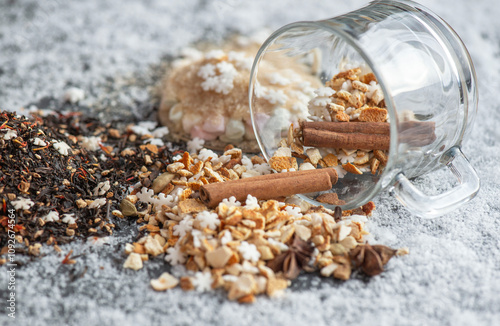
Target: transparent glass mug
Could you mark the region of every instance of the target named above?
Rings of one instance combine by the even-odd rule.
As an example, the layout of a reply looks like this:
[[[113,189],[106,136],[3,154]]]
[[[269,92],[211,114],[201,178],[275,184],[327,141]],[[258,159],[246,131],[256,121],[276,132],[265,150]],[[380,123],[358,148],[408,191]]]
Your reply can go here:
[[[372,199],[382,189],[391,188],[400,202],[416,215],[424,217],[435,217],[451,211],[474,197],[480,186],[478,175],[461,151],[461,143],[471,129],[476,114],[478,97],[475,73],[471,59],[463,43],[449,25],[426,8],[412,1],[373,1],[365,7],[337,17],[319,21],[294,23],[283,27],[272,34],[262,46],[257,55],[252,68],[249,91],[250,110],[253,126],[261,151],[268,161],[278,148],[280,140],[285,137],[292,118],[277,107],[261,105],[262,101],[256,93],[264,76],[259,75],[259,69],[269,60],[276,63],[291,60],[307,62],[323,84],[339,72],[339,67],[348,62],[352,67],[361,64],[375,75],[383,92],[390,123],[390,143],[387,163],[381,174],[365,173],[358,175],[348,174],[335,185],[333,189],[345,203],[341,208],[348,209],[358,207]],[[429,196],[417,189],[409,179],[428,173],[446,165],[459,181],[457,185],[441,194]],[[433,123],[435,136],[430,144],[416,146],[411,140],[418,136],[418,131],[407,130],[404,126],[409,111],[414,120]],[[317,204],[312,193],[300,196],[308,201]]]

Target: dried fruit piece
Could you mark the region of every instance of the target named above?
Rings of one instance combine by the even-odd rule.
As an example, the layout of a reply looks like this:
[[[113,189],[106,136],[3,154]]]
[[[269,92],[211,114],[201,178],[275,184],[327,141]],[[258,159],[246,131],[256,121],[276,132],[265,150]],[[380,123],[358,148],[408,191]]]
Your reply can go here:
[[[295,226],[295,232],[296,236],[297,236],[304,241],[308,241],[311,237],[312,231],[311,233],[311,229],[305,226],[298,224],[296,225]]]
[[[195,213],[203,211],[204,211],[208,208],[198,199],[194,199],[190,198],[192,199],[187,199],[180,202],[179,202],[178,206],[180,213],[185,214]]]
[[[182,177],[184,177],[189,178],[193,176],[193,173],[188,170],[184,169],[181,169],[177,171],[178,172],[176,173]]]
[[[322,268],[321,267],[320,273],[322,276],[327,277],[331,276],[335,270],[336,270],[339,265],[335,263],[332,262],[331,264],[327,265]]]
[[[351,262],[350,258],[347,256],[334,256],[333,260],[338,266],[333,272],[333,277],[337,279],[344,280],[344,281],[349,279],[351,274],[352,269]]]
[[[399,257],[400,256],[408,255],[409,253],[409,248],[405,247],[397,249],[396,253],[395,255]]]
[[[155,291],[165,291],[165,290],[173,288],[179,284],[179,280],[170,274],[166,272],[163,272],[158,279],[154,279],[150,281],[150,284]]]
[[[360,81],[357,80],[352,82],[352,86],[353,88],[361,91],[362,92],[366,93],[369,89],[369,85],[366,84]]]
[[[185,166],[183,163],[179,162],[174,162],[176,163],[172,163],[167,166],[167,171],[171,173],[178,173],[176,172],[182,169],[186,167]]]
[[[369,216],[373,213],[372,212],[376,207],[376,206],[372,200],[361,207],[362,211],[363,211],[364,215]]]
[[[163,248],[160,244],[156,239],[152,237],[148,237],[145,243],[144,244],[144,248],[147,254],[154,256],[155,256],[159,255],[163,253]]]
[[[302,154],[304,153],[304,149],[302,145],[301,144],[293,143],[292,143],[290,147],[293,153]]]
[[[330,167],[337,166],[338,164],[338,158],[333,154],[331,153],[322,158],[324,159],[323,160],[329,168]]]
[[[380,162],[377,158],[373,157],[370,163],[370,170],[372,174],[376,174],[378,167],[379,169]]]
[[[257,249],[261,255],[260,259],[265,261],[273,259],[275,257],[270,247],[263,245],[259,246],[258,245]]]
[[[360,175],[364,173],[352,164],[348,162],[348,163],[342,165],[342,166],[346,171],[351,173]]]
[[[310,148],[306,150],[306,153],[311,163],[315,165],[318,164],[319,160],[323,159],[318,149],[316,148]]]
[[[338,98],[344,101],[349,102],[350,102],[352,95],[350,92],[344,90],[340,90],[334,95]]]
[[[368,107],[364,109],[363,108],[358,118],[360,120],[358,121],[371,122],[385,122],[387,118],[387,110],[382,108],[374,107]]]
[[[143,267],[143,263],[140,254],[134,252],[129,255],[124,263],[123,268],[126,268],[134,270],[138,270],[142,268]]]
[[[360,108],[364,105],[366,104],[366,97],[364,93],[356,89],[355,90],[351,92],[351,96],[349,100],[349,104],[356,108]]]
[[[268,279],[267,285],[266,292],[269,297],[274,297],[279,295],[282,291],[288,287],[289,281],[285,279],[277,278],[270,278],[272,279]]]
[[[292,169],[292,168],[297,170],[298,168],[297,162],[295,158],[293,157],[288,157],[279,156],[275,157],[272,157],[269,162],[271,168],[277,171],[287,170]]]
[[[253,294],[254,291],[256,291],[257,285],[255,281],[254,277],[248,274],[242,274],[232,285],[229,290],[228,295],[228,300],[235,300],[243,297],[249,295]]]
[[[376,89],[373,93],[371,100],[375,105],[379,105],[384,99],[384,96],[383,91],[379,88],[380,89]]]
[[[320,195],[315,199],[318,201],[322,203],[324,203],[332,205],[345,205],[345,201],[339,199],[337,193],[326,193],[321,195]]]
[[[244,304],[254,303],[256,299],[254,295],[253,294],[249,294],[244,296],[238,299],[238,303],[246,303]]]
[[[372,81],[377,82],[377,80],[374,74],[373,73],[369,73],[360,77],[360,81],[364,83],[365,84],[370,84]]]
[[[369,160],[369,155],[370,154],[366,153],[365,154],[361,156],[357,156],[353,162],[354,164],[358,165],[362,165],[368,162]]]
[[[225,267],[227,263],[232,256],[233,252],[229,247],[225,246],[222,246],[212,251],[207,252],[205,255],[208,264],[213,267],[216,268],[221,268]]]
[[[194,286],[192,282],[191,278],[186,276],[187,277],[181,277],[180,280],[180,287],[185,291],[193,290],[194,288]]]
[[[388,158],[385,152],[381,150],[374,150],[373,153],[376,158],[381,162],[379,163],[385,166],[387,164]]]
[[[341,79],[358,80],[358,74],[362,73],[360,68],[352,68],[354,69],[349,69],[341,72],[335,75],[332,79],[333,80]]]

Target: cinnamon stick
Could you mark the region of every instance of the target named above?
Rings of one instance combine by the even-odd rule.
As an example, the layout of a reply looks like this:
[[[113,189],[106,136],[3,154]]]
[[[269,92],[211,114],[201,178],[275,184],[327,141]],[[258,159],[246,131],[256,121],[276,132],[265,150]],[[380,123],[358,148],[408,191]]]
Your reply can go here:
[[[390,146],[390,127],[389,123],[381,122],[332,122],[320,121],[318,122],[302,122],[302,128],[304,145],[318,147],[340,148],[363,149],[372,150],[376,149],[387,150]],[[406,143],[412,146],[424,146],[430,144],[436,139],[435,131],[435,123],[430,121],[407,121],[399,124],[400,133],[399,138],[400,143]]]
[[[423,133],[421,134],[430,133],[434,133],[435,127],[435,122],[431,121],[404,121],[406,122],[400,122],[399,127],[402,132],[407,131],[413,133]]]
[[[330,168],[323,169],[277,173],[219,183],[214,183],[203,185],[200,189],[200,199],[209,207],[215,207],[225,198],[233,196],[239,201],[245,201],[249,194],[263,200],[296,194],[330,190],[339,178],[334,168]]]
[[[435,132],[435,123],[430,121],[428,122],[424,122],[408,121],[400,124],[400,130],[399,139],[400,143],[405,143],[411,146],[419,147],[428,145],[435,141],[436,137]]]
[[[381,134],[390,135],[390,124],[386,122],[339,122],[317,121],[312,122],[302,122],[302,129],[309,129],[324,130],[336,132],[341,133],[354,133],[377,134]]]
[[[342,133],[354,133],[377,134],[381,134],[390,135],[390,124],[386,122],[340,122],[318,121],[314,121],[312,122],[302,122],[302,129],[310,128],[320,130],[327,130]],[[435,126],[435,122],[431,121],[406,121],[400,123],[398,126],[401,131],[414,134],[417,133],[419,134],[434,133]]]
[[[305,146],[337,148],[360,149],[372,150],[377,149],[384,150],[388,150],[390,145],[390,135],[378,134],[354,133],[340,133],[327,130],[307,129],[302,129],[303,137],[303,142]]]
[[[338,174],[334,168],[323,168],[321,169],[307,170],[297,171],[278,173],[274,173],[236,180],[237,181],[242,183],[245,182],[253,182],[262,180],[267,181],[275,179],[281,179],[305,175],[315,175],[321,172],[327,172],[333,185],[337,183],[338,179]],[[228,181],[223,184],[227,184]]]

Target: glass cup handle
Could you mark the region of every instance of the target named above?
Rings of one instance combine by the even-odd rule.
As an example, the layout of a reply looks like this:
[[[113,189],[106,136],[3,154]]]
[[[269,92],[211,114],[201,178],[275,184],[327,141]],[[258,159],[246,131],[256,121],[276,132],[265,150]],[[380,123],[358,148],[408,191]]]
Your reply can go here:
[[[419,190],[401,173],[397,175],[393,190],[397,199],[413,213],[418,216],[425,218],[432,218],[440,216],[449,212],[473,198],[479,190],[480,186],[480,180],[476,172],[459,147],[453,147],[445,153],[443,157],[446,161],[446,165],[457,178],[459,182],[457,186],[441,194],[433,196],[429,196],[423,193]]]

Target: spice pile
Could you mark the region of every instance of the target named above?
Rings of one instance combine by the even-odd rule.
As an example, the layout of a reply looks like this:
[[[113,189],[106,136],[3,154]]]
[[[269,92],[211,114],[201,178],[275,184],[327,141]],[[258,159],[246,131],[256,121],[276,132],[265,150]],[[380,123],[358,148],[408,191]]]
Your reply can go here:
[[[140,222],[148,222],[140,228],[150,232],[136,242],[126,245],[127,258],[123,267],[137,270],[143,268],[143,261],[165,254],[165,260],[171,265],[185,265],[187,274],[179,279],[166,272],[151,282],[151,286],[158,291],[167,290],[178,285],[185,290],[205,291],[220,288],[227,290],[229,299],[245,303],[253,303],[256,295],[264,293],[272,297],[281,293],[302,270],[310,272],[318,270],[324,278],[331,276],[343,280],[350,279],[352,268],[361,268],[367,275],[377,275],[383,271],[383,267],[392,256],[406,254],[405,250],[395,250],[382,246],[371,246],[365,243],[365,222],[375,207],[372,201],[359,209],[342,212],[338,206],[334,212],[325,208],[312,206],[294,197],[290,197],[279,200],[260,200],[250,195],[242,202],[233,197],[225,198],[214,208],[207,207],[200,199],[199,191],[205,184],[231,182],[235,180],[249,178],[248,183],[257,175],[269,175],[270,167],[258,156],[246,157],[240,149],[228,146],[222,156],[202,147],[203,141],[196,139],[187,143],[192,153],[186,152],[173,158],[174,162],[165,167],[167,171],[154,180],[151,188],[143,187],[134,191],[122,201],[122,208],[133,207],[139,202],[147,203],[147,207],[138,214]]]
[[[10,112],[1,112],[0,117],[0,194],[3,203],[1,219],[0,245],[2,255],[7,251],[7,208],[15,208],[17,224],[14,226],[17,242],[26,246],[27,250],[17,247],[17,252],[38,256],[43,243],[54,246],[56,250],[61,251],[58,245],[67,243],[77,238],[102,237],[112,235],[115,224],[112,219],[123,216],[117,209],[121,199],[127,194],[129,186],[139,182],[149,186],[151,182],[170,159],[171,153],[164,145],[159,147],[153,143],[163,143],[160,139],[140,135],[147,133],[162,137],[167,131],[165,127],[153,129],[156,124],[151,122],[133,127],[123,134],[109,124],[105,125],[96,119],[84,117],[77,113],[61,114],[50,114],[42,118],[27,119]],[[5,262],[5,258],[0,258],[0,264]]]
[[[197,138],[207,141],[207,147],[221,149],[228,144],[236,144],[246,151],[258,151],[248,108],[248,83],[254,57],[260,46],[260,41],[240,37],[218,49],[203,52],[193,48],[188,48],[183,51],[182,58],[174,61],[167,73],[161,92],[161,105],[159,111],[159,120],[171,130],[171,137],[186,140]],[[256,123],[274,128],[278,124],[293,122],[308,115],[307,104],[314,96],[313,90],[321,85],[319,79],[315,77],[310,66],[286,56],[282,56],[275,58],[268,58],[259,69],[259,79],[255,86],[256,100],[263,111],[255,115]]]

